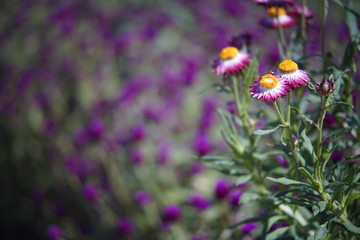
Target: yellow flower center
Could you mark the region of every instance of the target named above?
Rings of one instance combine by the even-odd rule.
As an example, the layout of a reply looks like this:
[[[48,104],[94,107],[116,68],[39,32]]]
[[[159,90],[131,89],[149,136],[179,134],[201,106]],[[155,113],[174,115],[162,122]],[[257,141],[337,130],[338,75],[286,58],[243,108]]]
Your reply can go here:
[[[226,60],[234,58],[238,53],[240,51],[235,47],[225,47],[227,48],[223,48],[219,55],[219,56],[222,60]]]
[[[294,62],[291,60],[286,60],[282,61],[279,65],[278,68],[281,72],[286,73],[294,72],[294,71],[298,70],[298,65]]]
[[[270,74],[265,74],[267,75],[262,76],[260,81],[260,85],[263,87],[268,88],[273,88],[277,86],[278,84],[278,80],[274,75]]]
[[[273,18],[284,15],[286,14],[286,10],[284,8],[280,7],[271,7],[267,9],[267,12],[269,16]]]

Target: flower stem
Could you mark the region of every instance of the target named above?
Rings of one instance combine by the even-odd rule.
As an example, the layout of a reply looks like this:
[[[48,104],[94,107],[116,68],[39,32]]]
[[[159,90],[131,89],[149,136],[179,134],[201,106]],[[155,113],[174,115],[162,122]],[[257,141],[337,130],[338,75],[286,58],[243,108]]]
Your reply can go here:
[[[243,105],[240,101],[239,85],[240,85],[238,77],[235,76],[232,78],[233,82],[233,91],[237,109],[239,116],[243,123],[244,130],[247,136],[251,137],[252,133],[252,132],[249,125],[249,118],[246,109],[243,109]]]
[[[325,117],[326,113],[326,106],[328,98],[329,97],[325,97],[325,99],[322,98],[321,101],[321,111],[318,120],[317,125],[318,129],[317,136],[317,148],[316,155],[319,162],[322,150],[322,135],[323,121]]]
[[[306,24],[306,18],[305,14],[306,0],[302,0],[302,7],[301,24],[301,37],[303,45],[303,56],[304,58],[307,54],[307,41]]]
[[[326,8],[327,6],[326,1],[328,0],[322,0],[322,11],[321,28],[321,44],[322,50],[323,66],[324,78],[326,74],[327,62],[325,48],[325,33],[326,15]]]

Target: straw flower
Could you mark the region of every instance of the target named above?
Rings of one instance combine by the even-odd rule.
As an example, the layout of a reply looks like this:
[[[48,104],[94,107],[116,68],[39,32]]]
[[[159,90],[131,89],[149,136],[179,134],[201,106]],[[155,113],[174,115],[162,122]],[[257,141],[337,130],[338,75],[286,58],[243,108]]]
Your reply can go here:
[[[304,70],[299,69],[297,64],[294,61],[290,60],[284,60],[279,64],[278,69],[272,71],[271,74],[274,74],[280,77],[278,78],[287,82],[291,89],[293,89],[297,87],[301,87],[307,84],[310,80],[308,75],[306,71]]]
[[[259,20],[259,23],[265,27],[276,29],[280,26],[284,28],[290,27],[295,24],[295,19],[288,15],[284,7],[268,7],[267,12],[268,16],[264,17]]]
[[[271,101],[275,101],[276,99],[284,97],[289,90],[289,86],[286,81],[284,81],[280,79],[279,80],[277,76],[270,74],[266,74],[259,79],[259,81],[255,81],[251,87],[250,85],[250,89],[249,91],[251,95],[253,95],[254,98],[264,100]]]
[[[241,51],[240,51],[235,47],[227,47],[223,49],[222,50],[217,58],[213,60],[212,65],[212,71],[216,72],[217,75],[234,74],[240,73],[245,67],[249,65],[249,60],[250,62],[251,57],[248,53]]]

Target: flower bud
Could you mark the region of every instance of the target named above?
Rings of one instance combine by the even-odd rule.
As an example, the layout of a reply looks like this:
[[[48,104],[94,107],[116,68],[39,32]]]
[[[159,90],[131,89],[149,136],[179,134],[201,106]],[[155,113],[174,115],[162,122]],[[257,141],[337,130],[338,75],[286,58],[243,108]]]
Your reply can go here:
[[[321,95],[328,95],[334,91],[334,80],[326,78],[324,79],[323,79],[319,86],[319,84],[315,84],[317,92]]]

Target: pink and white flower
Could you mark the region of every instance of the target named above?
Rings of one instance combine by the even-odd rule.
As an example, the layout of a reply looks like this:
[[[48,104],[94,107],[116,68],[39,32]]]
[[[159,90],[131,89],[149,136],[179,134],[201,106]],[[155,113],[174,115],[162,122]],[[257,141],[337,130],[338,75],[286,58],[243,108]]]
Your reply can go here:
[[[280,26],[283,28],[292,27],[295,23],[295,19],[287,14],[285,9],[281,7],[271,7],[267,9],[268,16],[261,18],[259,21],[260,24],[266,27],[276,29]]]
[[[281,80],[286,81],[291,88],[292,89],[296,88],[297,87],[301,87],[305,85],[307,85],[310,80],[309,76],[305,70],[303,70],[299,69],[297,64],[293,61],[291,60],[283,60],[279,65],[277,69],[271,71],[271,74],[274,74],[278,76],[280,81]]]
[[[257,81],[253,82],[253,84],[250,88],[249,92],[254,98],[264,100],[270,101],[274,101],[279,98],[283,98],[289,91],[290,88],[287,82],[280,79],[276,76],[271,74],[267,74],[263,76]]]
[[[215,72],[216,72],[217,75],[236,74],[241,72],[244,68],[248,66],[251,58],[251,56],[247,53],[243,51],[239,51],[236,47],[227,47],[223,49],[222,50],[217,58],[212,61],[212,66],[211,70]]]
[[[267,7],[274,6],[278,6],[293,5],[295,3],[294,0],[255,0],[256,3],[260,5],[266,6]]]
[[[295,5],[291,11],[289,9],[288,13],[289,15],[297,18],[301,18],[303,11],[303,9],[301,5]],[[311,12],[307,6],[305,6],[304,9],[304,14],[306,19],[311,19],[314,15],[312,11]]]

